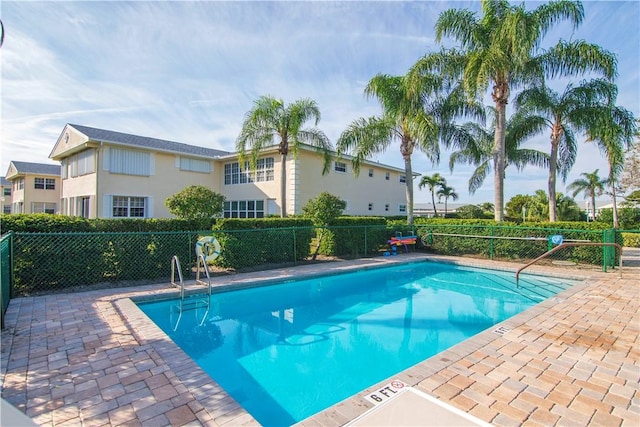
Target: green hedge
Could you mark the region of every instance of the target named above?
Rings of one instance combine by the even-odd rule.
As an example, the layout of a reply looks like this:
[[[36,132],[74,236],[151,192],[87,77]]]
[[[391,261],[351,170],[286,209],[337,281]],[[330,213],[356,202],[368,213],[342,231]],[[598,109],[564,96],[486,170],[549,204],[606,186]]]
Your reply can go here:
[[[416,225],[422,242],[430,249],[442,254],[451,255],[477,255],[494,259],[533,259],[543,254],[551,247],[548,240],[551,235],[561,234],[565,242],[572,241],[603,242],[604,232],[608,229],[605,224],[570,222],[540,223],[519,225],[507,222],[496,223],[492,221],[482,220],[440,220],[422,220]],[[562,257],[572,261],[598,265],[603,262],[603,247],[575,247],[564,249]],[[465,235],[487,237],[465,237]]]
[[[0,231],[2,235],[10,230],[17,233],[21,232],[38,233],[71,232],[145,232],[168,231],[190,231],[211,229],[214,220],[154,219],[156,218],[142,219],[125,218],[121,219],[89,219],[62,215],[40,214],[2,214],[0,218]]]
[[[386,220],[380,217],[340,217],[333,221],[329,227],[318,229],[317,235],[322,234],[322,240],[319,253],[323,255],[355,258],[363,256],[368,256],[377,252],[380,246],[385,244],[389,238],[389,231]]]
[[[258,266],[262,264],[283,263],[301,260],[305,259],[309,254],[310,243],[314,233],[313,222],[307,219],[293,217],[293,218],[234,219],[219,220],[213,228],[213,234],[222,246],[221,256],[215,260],[215,265],[225,268],[231,268],[235,269]]]
[[[195,259],[194,249],[198,236],[198,232],[119,233],[14,233],[14,282],[16,294],[21,295],[72,287],[91,285],[104,282],[117,283],[132,281],[166,279],[170,276],[170,260],[176,254],[181,261],[183,274],[188,278]]]

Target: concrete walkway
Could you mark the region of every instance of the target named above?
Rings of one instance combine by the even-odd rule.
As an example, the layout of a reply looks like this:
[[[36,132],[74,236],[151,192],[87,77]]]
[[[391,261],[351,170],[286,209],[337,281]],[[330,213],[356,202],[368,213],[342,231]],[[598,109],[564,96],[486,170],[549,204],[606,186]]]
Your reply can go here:
[[[68,426],[257,425],[256,421],[247,413],[151,322],[146,318],[129,298],[176,293],[165,284],[142,287],[14,299],[10,303],[2,336],[1,371],[2,397],[41,426]],[[492,328],[395,376],[403,382],[483,421],[496,425],[640,425],[640,282],[640,267],[627,263],[625,254],[624,274],[579,272],[586,279],[582,283]],[[345,270],[370,265],[425,257],[410,254],[391,259],[379,258],[253,273],[215,279],[218,285],[233,283],[242,286],[265,278],[287,278],[332,269]],[[342,425],[364,414],[374,406],[363,397],[376,389],[377,385],[304,421],[302,425]],[[495,262],[457,259],[464,264],[512,270],[516,265]],[[559,277],[567,271],[559,268],[532,268]]]

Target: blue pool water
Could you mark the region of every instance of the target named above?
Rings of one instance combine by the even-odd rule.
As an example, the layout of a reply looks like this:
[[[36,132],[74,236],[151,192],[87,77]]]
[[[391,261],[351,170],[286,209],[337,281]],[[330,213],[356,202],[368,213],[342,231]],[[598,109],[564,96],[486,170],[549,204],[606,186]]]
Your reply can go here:
[[[206,317],[203,307],[184,312],[178,323],[177,299],[138,304],[140,308],[215,380],[264,426],[291,425],[464,340],[528,308],[569,286],[554,279],[524,276],[520,279],[521,288],[515,288],[514,274],[431,262],[422,262],[308,279],[212,295],[210,309]]]

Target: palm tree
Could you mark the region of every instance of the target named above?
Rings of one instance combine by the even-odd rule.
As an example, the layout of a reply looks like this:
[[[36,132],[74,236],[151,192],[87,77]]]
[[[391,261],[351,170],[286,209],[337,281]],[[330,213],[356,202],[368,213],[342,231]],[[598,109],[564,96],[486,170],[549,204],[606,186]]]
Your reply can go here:
[[[466,9],[450,9],[443,12],[436,23],[436,40],[440,41],[443,36],[450,36],[461,43],[462,52],[452,51],[450,55],[459,57],[453,62],[460,62],[460,55],[464,58],[463,82],[470,93],[483,93],[491,83],[497,118],[494,135],[493,155],[494,159],[495,221],[502,221],[504,214],[504,176],[505,160],[506,108],[512,89],[527,83],[541,85],[545,79],[561,75],[571,75],[591,71],[603,72],[607,78],[612,78],[616,72],[615,56],[599,47],[582,41],[559,41],[555,46],[543,51],[539,50],[543,38],[553,25],[561,20],[568,20],[576,27],[582,22],[584,15],[582,3],[574,0],[559,0],[540,5],[534,10],[526,10],[524,4],[513,5],[507,0],[482,0],[481,17]],[[428,67],[434,64],[424,64]]]
[[[546,86],[534,87],[523,91],[516,98],[516,106],[541,115],[551,132],[550,137],[551,148],[549,158],[548,192],[549,198],[549,222],[556,222],[556,177],[559,172],[564,182],[575,161],[577,153],[577,143],[574,131],[584,131],[594,118],[603,102],[607,101],[616,90],[614,84],[601,79],[597,79],[582,83],[578,86],[568,85],[561,95]]]
[[[331,143],[325,134],[315,127],[311,128],[302,128],[308,120],[313,120],[316,127],[320,119],[320,111],[315,101],[308,99],[301,99],[285,106],[284,102],[271,96],[263,96],[254,101],[254,106],[245,116],[241,131],[236,143],[236,149],[239,153],[240,167],[244,166],[247,155],[246,151],[250,149],[249,163],[251,170],[255,170],[258,158],[265,147],[273,146],[275,137],[279,138],[278,151],[281,156],[281,193],[280,200],[282,217],[287,216],[286,199],[286,167],[287,157],[290,151],[295,157],[297,151],[301,144],[308,144],[316,148],[323,156],[324,161],[323,174],[329,171]]]
[[[453,124],[453,118],[467,114],[476,114],[475,104],[463,98],[459,88],[447,91],[452,85],[446,76],[425,73],[419,74],[410,72],[404,76],[394,76],[379,74],[372,78],[365,89],[366,96],[377,98],[382,107],[382,113],[379,117],[361,118],[353,121],[341,135],[337,143],[338,155],[352,151],[354,172],[358,173],[361,161],[386,150],[394,140],[400,141],[400,151],[405,164],[407,212],[407,221],[410,226],[413,222],[413,183],[412,156],[415,149],[422,151],[435,163],[439,161],[439,139],[446,142],[459,137],[459,128]]]
[[[589,196],[591,205],[593,209],[593,219],[595,219],[596,206],[595,202],[595,198],[603,193],[608,182],[606,179],[601,179],[598,174],[599,169],[597,169],[591,173],[581,173],[582,178],[576,180],[569,184],[566,188],[568,191],[572,191],[572,196],[576,197],[579,193],[583,193],[585,198]],[[590,214],[587,211],[587,216]]]
[[[447,209],[447,203],[449,198],[450,198],[454,201],[456,201],[459,197],[454,188],[449,186],[444,183],[443,183],[438,191],[439,200],[440,199],[444,198],[445,200],[445,209],[444,216],[446,219]]]
[[[434,173],[434,174],[430,176],[426,175],[422,177],[418,187],[421,189],[428,186],[431,194],[432,203],[434,211],[434,217],[437,217],[437,211],[435,201],[436,187],[440,187],[447,184],[445,178],[438,173]]]
[[[614,105],[616,92],[607,106],[603,107],[600,111],[595,120],[590,123],[588,131],[588,141],[594,141],[598,146],[601,152],[606,155],[609,166],[609,174],[607,180],[610,186],[613,208],[613,224],[614,228],[619,228],[616,199],[616,185],[617,179],[621,172],[624,164],[624,160],[625,150],[629,149],[638,130],[638,125],[632,113],[624,108]]]
[[[449,159],[449,167],[452,172],[456,164],[469,164],[477,166],[469,180],[469,191],[472,195],[481,187],[485,179],[491,170],[492,166],[495,168],[493,148],[493,136],[496,122],[495,111],[492,107],[487,107],[493,118],[491,127],[487,129],[476,123],[466,123],[467,133],[473,136],[466,141],[466,145],[462,145],[460,150],[452,152]],[[506,124],[505,145],[505,169],[510,165],[514,165],[519,171],[529,164],[541,167],[546,167],[548,163],[548,155],[539,151],[520,147],[525,141],[541,132],[544,127],[544,120],[540,117],[528,115],[524,112],[518,112],[510,117]]]

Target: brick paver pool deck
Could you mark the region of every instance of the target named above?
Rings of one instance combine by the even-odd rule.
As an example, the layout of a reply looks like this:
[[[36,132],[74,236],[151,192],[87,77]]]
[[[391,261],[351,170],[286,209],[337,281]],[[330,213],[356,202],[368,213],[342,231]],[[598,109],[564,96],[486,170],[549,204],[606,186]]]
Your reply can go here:
[[[574,272],[559,268],[532,267],[531,272],[585,277],[583,282],[393,377],[493,425],[569,425],[640,426],[640,262],[623,266],[623,273]],[[130,298],[175,293],[176,289],[161,284],[134,288],[115,289],[13,299],[7,312],[2,333],[1,370],[2,397],[42,426],[68,426],[257,425],[256,421],[138,310]],[[374,264],[420,259],[425,255],[404,254],[400,256],[316,265],[213,278],[216,284],[236,284],[242,286],[262,278],[293,277],[331,268],[342,270]],[[339,426],[354,419],[373,406],[362,397],[378,388],[378,384],[302,422],[306,426]],[[456,259],[459,263],[514,271],[518,265],[487,261]]]

